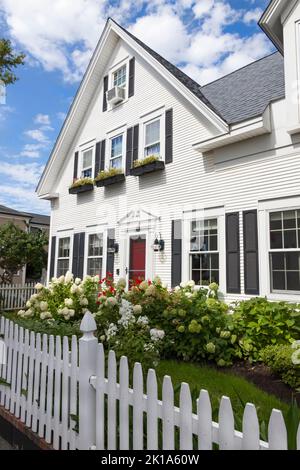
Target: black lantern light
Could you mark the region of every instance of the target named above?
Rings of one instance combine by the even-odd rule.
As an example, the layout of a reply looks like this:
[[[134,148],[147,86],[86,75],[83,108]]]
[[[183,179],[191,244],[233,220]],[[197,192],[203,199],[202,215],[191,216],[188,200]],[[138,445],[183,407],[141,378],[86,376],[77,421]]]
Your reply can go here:
[[[163,239],[161,239],[161,235],[159,239],[156,237],[152,246],[153,246],[153,251],[155,252],[159,252],[164,250],[164,247],[165,243]]]
[[[119,251],[119,244],[115,242],[111,244],[112,245],[107,248],[108,253],[118,253]]]

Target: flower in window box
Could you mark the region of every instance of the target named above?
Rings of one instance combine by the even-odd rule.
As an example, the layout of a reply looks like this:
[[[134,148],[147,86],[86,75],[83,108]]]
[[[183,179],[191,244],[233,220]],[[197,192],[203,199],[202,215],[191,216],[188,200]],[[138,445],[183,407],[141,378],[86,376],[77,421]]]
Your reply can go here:
[[[92,178],[84,177],[86,178],[81,178],[74,180],[71,186],[70,185],[70,189],[73,188],[75,188],[87,185],[94,185],[94,182]]]
[[[149,155],[143,159],[137,160],[134,161],[133,166],[135,168],[142,166],[158,161],[160,161],[160,159],[158,156],[154,155]]]
[[[117,168],[110,168],[107,170],[103,170],[99,172],[95,179],[96,182],[99,181],[109,178],[114,176],[123,174],[123,172],[121,169]]]

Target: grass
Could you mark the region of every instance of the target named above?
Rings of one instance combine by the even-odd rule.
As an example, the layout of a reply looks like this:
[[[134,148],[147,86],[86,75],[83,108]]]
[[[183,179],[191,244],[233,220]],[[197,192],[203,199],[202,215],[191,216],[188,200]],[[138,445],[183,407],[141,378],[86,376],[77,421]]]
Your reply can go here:
[[[235,416],[236,429],[241,431],[241,425],[244,407],[247,402],[253,403],[256,406],[260,423],[261,423],[262,439],[266,439],[266,428],[273,408],[280,409],[286,417],[289,406],[274,396],[263,391],[245,379],[230,373],[220,371],[211,367],[198,365],[191,363],[186,363],[169,360],[165,360],[160,362],[156,370],[160,383],[165,375],[171,376],[175,392],[175,401],[178,406],[179,389],[182,382],[187,382],[190,386],[193,402],[193,408],[196,409],[196,400],[201,389],[205,389],[209,392],[212,404],[213,414],[213,419],[217,422],[219,404],[222,396],[224,395],[230,398]]]

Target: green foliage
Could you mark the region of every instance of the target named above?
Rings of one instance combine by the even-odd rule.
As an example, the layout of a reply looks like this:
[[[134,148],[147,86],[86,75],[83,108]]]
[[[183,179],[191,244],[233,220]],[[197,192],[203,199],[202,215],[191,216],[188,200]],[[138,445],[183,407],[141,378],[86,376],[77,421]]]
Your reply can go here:
[[[98,181],[106,179],[116,175],[123,174],[123,172],[121,169],[115,168],[111,168],[107,170],[103,170],[99,172],[95,179],[95,181]]]
[[[42,231],[36,232],[26,232],[12,223],[1,225],[0,230],[0,267],[4,272],[0,277],[0,282],[11,282],[13,275],[27,264],[35,265],[36,269],[46,267],[47,261],[47,254],[45,248],[48,242],[46,234]]]
[[[237,336],[239,349],[237,351],[237,356],[247,358],[250,362],[256,361],[261,359],[260,351],[269,345],[282,344],[289,344],[300,337],[300,312],[296,306],[285,302],[271,302],[264,298],[254,298],[239,303],[235,306],[234,313],[232,317],[233,333]]]
[[[86,177],[85,178],[81,178],[74,180],[74,181],[70,187],[70,188],[74,188],[79,187],[86,185],[94,185],[94,180],[92,178]]]
[[[283,382],[292,387],[296,389],[300,387],[300,366],[292,363],[292,355],[294,351],[290,345],[271,345],[273,346],[268,346],[262,350],[260,355],[261,359],[265,364],[269,366],[272,372],[280,376]]]
[[[25,55],[21,53],[22,54],[16,54],[13,50],[12,45],[10,40],[4,39],[0,39],[0,80],[2,80],[5,85],[13,84],[17,79],[16,75],[13,71],[13,69],[20,65],[24,64]]]
[[[0,385],[6,386],[10,388],[11,386],[11,384],[9,383],[4,379],[0,377]]]
[[[133,163],[133,167],[135,168],[143,166],[160,160],[159,157],[158,157],[154,155],[151,155],[144,158],[145,159],[135,160]]]

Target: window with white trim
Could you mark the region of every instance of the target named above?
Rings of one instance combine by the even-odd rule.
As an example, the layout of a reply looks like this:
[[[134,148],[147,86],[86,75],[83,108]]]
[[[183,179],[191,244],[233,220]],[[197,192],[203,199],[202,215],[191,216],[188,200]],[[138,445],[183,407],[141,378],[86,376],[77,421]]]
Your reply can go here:
[[[123,134],[119,135],[111,138],[111,149],[110,156],[109,167],[112,168],[122,169],[123,164],[122,160],[123,156]]]
[[[124,64],[113,73],[113,86],[116,86],[124,88],[126,87],[127,77],[127,64]]]
[[[157,118],[153,120],[144,124],[144,157],[154,156],[159,157],[161,156],[161,119]]]
[[[89,148],[89,149],[82,151],[82,160],[81,173],[81,177],[83,178],[88,177],[86,178],[91,178],[93,173],[93,148]]]
[[[93,276],[97,275],[102,276],[103,256],[103,233],[98,233],[96,234],[89,234],[88,239],[88,247],[87,270],[87,274]]]
[[[286,210],[273,212],[269,213],[270,241],[270,249],[269,253],[271,289],[272,292],[281,291],[300,292],[300,210]]]
[[[58,248],[57,267],[57,277],[62,276],[60,275],[65,275],[69,269],[70,261],[70,237],[59,238]]]
[[[200,220],[193,220],[190,224],[190,278],[195,281],[195,285],[208,285],[213,282],[219,283],[219,262],[218,239],[218,219],[213,217],[212,219]]]

